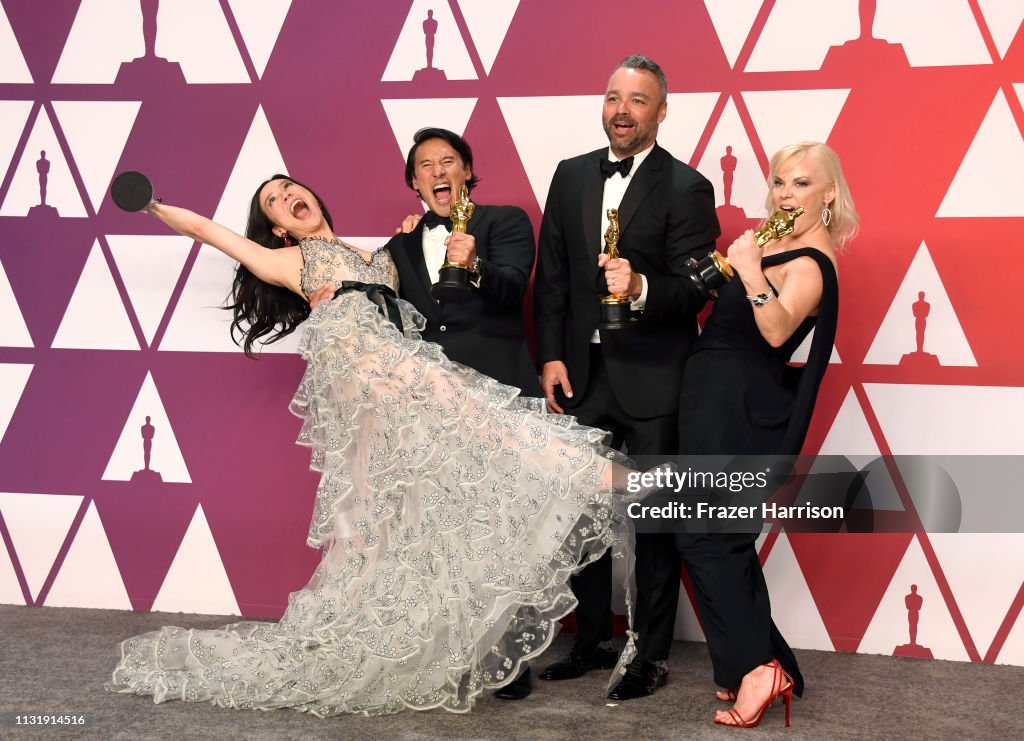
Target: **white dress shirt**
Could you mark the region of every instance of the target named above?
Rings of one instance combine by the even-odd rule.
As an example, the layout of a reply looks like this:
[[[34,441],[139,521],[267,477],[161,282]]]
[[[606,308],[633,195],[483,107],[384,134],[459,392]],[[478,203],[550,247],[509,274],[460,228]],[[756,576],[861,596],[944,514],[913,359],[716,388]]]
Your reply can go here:
[[[624,177],[618,171],[605,180],[600,218],[601,222],[600,237],[601,241],[600,250],[601,254],[606,251],[604,236],[610,223],[607,217],[607,210],[613,208],[618,209],[622,199],[633,177],[652,150],[654,142],[649,147],[634,156],[633,164],[629,174]],[[631,309],[635,311],[642,311],[645,306],[648,288],[646,277],[641,274],[642,289],[638,298],[631,302]],[[599,329],[595,331],[591,339],[591,343],[600,343]],[[613,162],[620,161],[609,149],[608,159]]]
[[[445,263],[446,255],[445,239],[451,234],[444,224],[440,224],[430,229],[424,227],[422,234],[422,247],[428,275],[432,284],[438,283],[441,266]]]

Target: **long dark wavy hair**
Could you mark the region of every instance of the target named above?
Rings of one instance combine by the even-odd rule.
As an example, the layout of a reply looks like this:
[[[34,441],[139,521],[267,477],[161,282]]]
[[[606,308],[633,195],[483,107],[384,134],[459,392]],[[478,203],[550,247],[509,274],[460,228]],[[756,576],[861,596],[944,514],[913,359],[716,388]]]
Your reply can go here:
[[[264,344],[276,342],[294,331],[310,314],[310,305],[305,299],[286,288],[269,284],[257,278],[248,268],[239,263],[236,270],[230,296],[231,303],[223,308],[234,312],[230,330],[233,341],[241,346],[248,357],[254,357],[253,346],[257,341]],[[252,198],[245,233],[247,238],[270,249],[279,249],[288,245],[287,241],[273,233],[274,225],[262,210],[260,202],[260,193],[267,184],[276,180],[286,179],[309,190],[316,200],[327,224],[333,230],[333,220],[322,200],[312,189],[295,179],[283,174],[277,174],[260,184]]]

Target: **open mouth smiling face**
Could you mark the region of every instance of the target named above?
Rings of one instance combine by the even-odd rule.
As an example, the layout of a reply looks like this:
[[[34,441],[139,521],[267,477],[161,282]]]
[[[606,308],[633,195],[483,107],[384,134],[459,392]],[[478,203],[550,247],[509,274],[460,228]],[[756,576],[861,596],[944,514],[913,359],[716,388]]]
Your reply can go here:
[[[322,214],[316,199],[309,190],[287,179],[278,179],[267,184],[261,194],[264,213],[280,229],[275,229],[275,233],[286,231],[296,237],[314,232],[321,226]]]
[[[450,217],[451,205],[458,196],[460,189],[472,176],[471,167],[464,164],[458,153],[443,139],[428,139],[419,145],[416,152],[412,183],[429,210],[442,217]]]
[[[305,199],[298,197],[289,203],[289,211],[293,218],[300,220],[308,218],[311,213],[309,205]]]

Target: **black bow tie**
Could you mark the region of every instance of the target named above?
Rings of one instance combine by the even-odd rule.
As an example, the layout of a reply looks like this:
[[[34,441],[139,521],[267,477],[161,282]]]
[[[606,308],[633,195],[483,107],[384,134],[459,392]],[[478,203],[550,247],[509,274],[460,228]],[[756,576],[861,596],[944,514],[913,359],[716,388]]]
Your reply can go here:
[[[450,232],[452,229],[452,221],[450,217],[442,217],[429,210],[424,215],[422,220],[425,228],[430,229],[443,224]]]
[[[617,172],[624,178],[629,175],[635,158],[631,156],[625,159],[617,161],[611,161],[603,158],[600,162],[601,171],[605,179],[610,177]]]

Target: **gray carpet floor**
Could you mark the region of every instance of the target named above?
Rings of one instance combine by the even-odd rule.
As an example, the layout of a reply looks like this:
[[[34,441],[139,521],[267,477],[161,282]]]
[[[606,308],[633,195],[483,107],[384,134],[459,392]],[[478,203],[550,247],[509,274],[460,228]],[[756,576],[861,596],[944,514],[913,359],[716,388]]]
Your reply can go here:
[[[117,657],[116,644],[129,636],[170,624],[192,627],[217,627],[232,619],[214,616],[36,607],[0,606],[0,738],[209,739],[358,739],[419,741],[425,739],[584,739],[592,741],[619,739],[757,738],[783,735],[789,739],[1024,739],[1024,668],[810,651],[797,651],[808,686],[804,698],[794,701],[792,726],[787,733],[780,702],[754,731],[713,726],[711,719],[721,704],[715,700],[705,645],[679,642],[673,647],[668,684],[652,696],[614,705],[605,700],[606,674],[595,672],[573,682],[535,682],[534,694],[520,702],[501,701],[488,695],[469,714],[457,715],[442,711],[410,712],[376,718],[342,716],[323,720],[293,711],[252,712],[173,702],[155,706],[148,698],[112,694],[102,689]],[[84,714],[86,724],[74,730],[15,726],[15,716],[35,713]],[[538,664],[542,666],[566,650],[572,637],[563,634]]]

